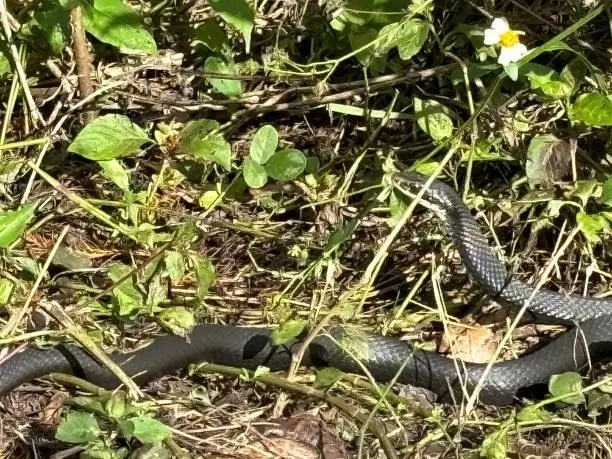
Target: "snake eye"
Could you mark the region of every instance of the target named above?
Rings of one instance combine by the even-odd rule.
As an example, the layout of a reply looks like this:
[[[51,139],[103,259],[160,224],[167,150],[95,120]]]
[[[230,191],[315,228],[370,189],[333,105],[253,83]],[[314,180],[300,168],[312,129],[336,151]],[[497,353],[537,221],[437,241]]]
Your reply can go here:
[[[250,338],[245,345],[243,349],[242,358],[245,360],[251,359],[255,357],[263,350],[268,346],[269,342],[269,336],[261,334],[263,335],[256,335]]]

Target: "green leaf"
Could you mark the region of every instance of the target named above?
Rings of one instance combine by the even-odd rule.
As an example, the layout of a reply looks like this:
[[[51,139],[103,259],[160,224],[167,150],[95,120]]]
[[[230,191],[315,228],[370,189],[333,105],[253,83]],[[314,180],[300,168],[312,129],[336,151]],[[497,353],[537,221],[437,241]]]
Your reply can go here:
[[[266,184],[268,179],[268,175],[264,166],[262,166],[256,162],[249,156],[244,160],[243,167],[243,173],[244,179],[248,186],[252,188],[261,188]]]
[[[529,184],[533,186],[544,184],[549,184],[560,179],[570,171],[571,165],[571,158],[570,145],[565,141],[559,139],[553,135],[549,134],[538,135],[534,136],[530,142],[527,152],[526,173]]]
[[[583,81],[587,73],[587,69],[586,65],[583,60],[579,58],[575,58],[566,65],[561,72],[561,79],[571,85],[572,91],[570,92],[574,93],[579,86]]]
[[[517,81],[519,77],[519,69],[518,65],[514,62],[512,62],[503,68],[505,72],[512,81]]]
[[[603,215],[597,214],[588,215],[582,209],[576,216],[577,223],[581,224],[581,231],[588,241],[592,243],[597,243],[601,242],[600,234],[608,234],[610,231],[610,223]]]
[[[386,63],[386,60],[385,56],[379,55],[375,46],[371,44],[368,48],[364,49],[355,55],[357,59],[364,67],[368,67],[377,71],[383,71]],[[367,45],[377,38],[379,34],[376,29],[369,27],[360,27],[358,28],[353,28],[349,35],[349,39],[353,52]],[[382,54],[385,54],[384,49]]]
[[[163,280],[163,273],[160,271],[155,271],[155,272],[149,281],[147,287],[146,306],[149,311],[154,311],[159,305],[159,304],[167,299],[168,290],[166,285]]]
[[[264,125],[258,129],[254,136],[250,146],[249,156],[258,164],[263,166],[275,152],[278,145],[278,132],[272,125]]]
[[[184,275],[186,270],[184,258],[181,252],[175,251],[167,251],[164,255],[164,260],[166,271],[171,281],[172,285],[176,286],[181,280]]]
[[[568,372],[557,375],[552,375],[549,381],[548,388],[553,397],[561,397],[567,394],[571,394],[582,389],[582,379],[579,373],[573,372]],[[585,402],[584,394],[578,393],[579,394],[564,397],[561,401],[567,404],[576,405],[581,404]]]
[[[170,429],[162,423],[153,418],[141,417],[135,417],[121,423],[121,430],[127,439],[136,438],[142,443],[147,444],[156,444],[161,442],[170,436]]]
[[[184,336],[192,330],[196,323],[193,313],[185,308],[183,307],[178,306],[174,307],[168,307],[163,309],[157,316],[158,320],[160,321],[161,325],[170,330],[172,333],[180,336]]]
[[[294,339],[298,337],[304,330],[308,322],[305,320],[300,320],[290,319],[285,322],[278,328],[272,331],[270,339],[273,345],[280,345],[285,344]]]
[[[583,122],[588,125],[595,126],[608,126],[612,125],[612,100],[604,95],[597,93],[588,93],[580,96],[575,103],[571,106],[569,114],[571,119]]]
[[[386,220],[390,227],[394,227],[398,224],[407,208],[406,204],[401,198],[401,194],[394,190],[390,194],[389,199],[389,203],[390,217]]]
[[[106,161],[98,161],[99,165],[102,167],[104,175],[109,179],[116,185],[124,192],[129,192],[129,181],[130,177],[129,172],[123,165],[121,161],[114,159]]]
[[[197,282],[197,293],[198,298],[202,298],[207,293],[208,293],[215,280],[215,268],[211,261],[196,254],[191,254],[190,258],[194,266]]]
[[[568,194],[572,197],[576,197],[581,201],[582,206],[586,206],[589,200],[595,196],[599,187],[599,183],[595,180],[580,180],[576,182],[573,188]]]
[[[215,18],[210,18],[202,24],[197,27],[194,32],[195,36],[194,44],[201,43],[208,47],[212,52],[223,53],[229,48],[229,41],[225,32],[219,25]]]
[[[16,210],[0,214],[0,248],[8,248],[14,241],[18,239],[26,228],[28,223],[35,213],[39,202],[27,204]]]
[[[254,13],[245,0],[209,0],[209,5],[226,21],[242,33],[245,40],[246,52],[250,51],[251,34],[254,26]]]
[[[109,416],[115,419],[119,419],[125,415],[126,411],[126,395],[124,391],[113,392],[112,394],[106,403],[105,408]]]
[[[95,441],[102,433],[96,420],[92,415],[80,412],[70,412],[61,422],[57,429],[55,436],[56,439],[67,443],[73,443],[77,444]]]
[[[328,389],[332,387],[335,383],[342,379],[344,374],[339,370],[335,368],[330,367],[326,368],[323,368],[317,371],[314,386],[317,389]]]
[[[151,140],[143,130],[124,115],[110,114],[97,118],[82,129],[68,148],[69,152],[78,154],[90,160],[103,161],[129,156],[134,156],[140,151],[140,147]]]
[[[266,170],[269,176],[276,180],[285,181],[296,179],[304,170],[306,165],[306,157],[301,151],[294,149],[287,149],[276,152],[268,161],[266,165]]]
[[[407,60],[411,58],[419,52],[423,46],[427,38],[429,32],[430,26],[428,22],[418,19],[411,19],[404,24],[396,34],[397,47],[399,55],[402,60]]]
[[[608,206],[612,206],[612,176],[609,176],[604,183],[602,188],[602,192],[600,198],[599,197],[599,202]]]
[[[153,56],[157,51],[156,44],[153,37],[144,27],[142,18],[136,10],[121,0],[92,0],[92,2],[83,2],[83,18],[86,31],[102,42],[109,44],[126,51],[135,50],[142,51]]]
[[[414,100],[415,114],[417,117],[417,122],[420,128],[431,136],[433,140],[438,141],[445,139],[451,136],[454,129],[452,120],[447,113],[448,109],[434,100],[425,100],[415,97]]]
[[[217,132],[212,132],[220,126],[217,121],[205,119],[191,121],[185,125],[178,138],[179,146],[179,153],[187,155],[206,163],[213,162],[219,165],[228,171],[231,170],[232,153],[230,144],[224,139],[222,134]]]
[[[144,304],[144,300],[140,291],[134,284],[131,276],[127,278],[114,287],[112,291],[114,300],[117,307],[117,314],[121,317],[129,316],[143,308]],[[109,267],[108,273],[113,283],[117,282],[131,271],[130,267],[121,263],[115,263]]]
[[[204,71],[207,73],[214,73],[232,76],[236,76],[239,74],[237,66],[231,61],[226,62],[221,57],[211,56],[206,59],[204,66]],[[242,94],[242,88],[240,80],[206,77],[206,79],[214,88],[227,97],[240,97]]]
[[[49,49],[53,55],[57,55],[61,53],[67,45],[70,34],[69,12],[57,2],[52,0],[45,0],[41,5],[36,8],[30,20],[21,26],[20,32],[27,39],[35,45],[42,45],[45,49]]]
[[[523,421],[527,422],[536,421],[540,421],[544,423],[550,421],[552,417],[551,413],[547,411],[543,408],[539,408],[533,405],[528,405],[519,412],[516,417],[518,421]]]
[[[482,444],[480,452],[481,457],[484,457],[488,459],[506,459],[508,450],[508,437],[506,428],[501,428],[500,430],[496,430],[485,438]]]
[[[527,63],[519,70],[530,80],[531,89],[541,91],[542,94],[553,99],[562,99],[570,96],[573,90],[572,83],[562,79],[561,75],[553,69],[537,63]]]
[[[161,444],[147,444],[138,448],[130,458],[137,459],[171,459],[170,452]]]
[[[4,305],[8,304],[11,299],[14,287],[13,282],[8,279],[4,278],[0,278],[0,305]]]

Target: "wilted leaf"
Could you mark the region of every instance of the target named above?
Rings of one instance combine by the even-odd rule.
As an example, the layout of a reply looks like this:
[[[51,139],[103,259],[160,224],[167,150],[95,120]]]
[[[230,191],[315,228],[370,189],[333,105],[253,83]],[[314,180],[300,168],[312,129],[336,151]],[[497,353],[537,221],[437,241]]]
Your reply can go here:
[[[68,148],[69,152],[76,153],[88,159],[99,161],[104,161],[127,156],[135,156],[139,151],[141,146],[150,141],[145,132],[124,115],[109,114],[97,118],[82,129]]]
[[[570,171],[571,165],[571,159],[570,146],[567,142],[549,134],[540,135],[538,134],[532,138],[527,151],[526,172],[527,178],[531,186],[537,185],[548,184],[561,179]]]

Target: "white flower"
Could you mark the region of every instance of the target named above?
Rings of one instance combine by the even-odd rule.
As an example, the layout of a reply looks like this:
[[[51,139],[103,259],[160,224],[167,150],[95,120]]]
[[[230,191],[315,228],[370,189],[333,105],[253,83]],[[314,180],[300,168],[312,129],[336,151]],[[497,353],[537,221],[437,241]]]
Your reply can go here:
[[[498,59],[498,63],[505,66],[512,62],[516,62],[529,52],[527,47],[520,42],[519,35],[525,35],[523,31],[511,30],[509,24],[505,18],[495,18],[492,23],[491,27],[484,31],[484,45],[492,45],[501,44],[501,50]]]

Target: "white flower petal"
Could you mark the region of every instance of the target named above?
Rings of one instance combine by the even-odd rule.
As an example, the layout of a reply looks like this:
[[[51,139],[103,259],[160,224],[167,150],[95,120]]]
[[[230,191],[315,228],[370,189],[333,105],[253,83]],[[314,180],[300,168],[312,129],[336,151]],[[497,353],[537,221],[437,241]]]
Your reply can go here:
[[[500,54],[498,58],[498,63],[505,66],[512,62],[515,62],[519,60],[528,53],[528,49],[523,43],[518,43],[510,47],[502,47]]]
[[[502,34],[506,32],[510,29],[508,21],[504,18],[495,18],[492,23],[491,28],[495,30],[500,34]]]
[[[486,29],[484,32],[484,44],[487,45],[494,45],[499,43],[501,35],[497,30],[493,29]]]

